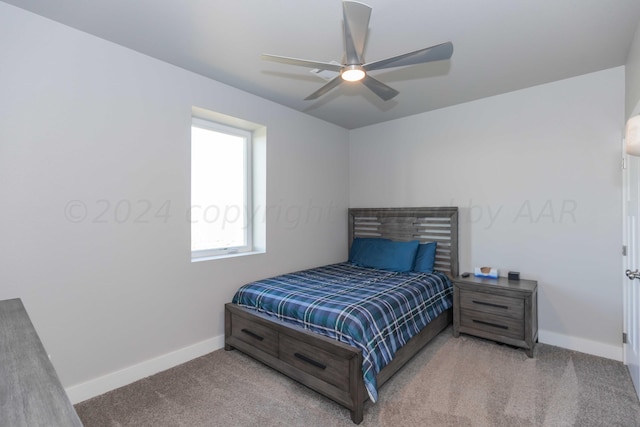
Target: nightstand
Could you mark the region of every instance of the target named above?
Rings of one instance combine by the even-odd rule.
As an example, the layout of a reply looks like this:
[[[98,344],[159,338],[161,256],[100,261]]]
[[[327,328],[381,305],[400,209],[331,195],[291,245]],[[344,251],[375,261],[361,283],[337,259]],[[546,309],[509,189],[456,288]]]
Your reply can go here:
[[[503,277],[493,279],[470,276],[465,278],[457,277],[453,280],[454,291],[453,312],[453,337],[458,337],[460,333],[468,334],[523,348],[529,357],[533,357],[534,349],[538,334],[537,307],[537,282],[530,280],[511,281]]]

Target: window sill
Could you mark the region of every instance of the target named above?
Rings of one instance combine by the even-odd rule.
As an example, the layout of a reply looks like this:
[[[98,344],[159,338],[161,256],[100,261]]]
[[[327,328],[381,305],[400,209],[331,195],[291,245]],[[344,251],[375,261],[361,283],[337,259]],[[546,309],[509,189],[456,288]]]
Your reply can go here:
[[[192,263],[205,261],[216,260],[231,258],[238,257],[255,255],[267,253],[265,250],[254,250],[254,251],[225,254],[222,255],[208,256],[192,257],[191,260]]]

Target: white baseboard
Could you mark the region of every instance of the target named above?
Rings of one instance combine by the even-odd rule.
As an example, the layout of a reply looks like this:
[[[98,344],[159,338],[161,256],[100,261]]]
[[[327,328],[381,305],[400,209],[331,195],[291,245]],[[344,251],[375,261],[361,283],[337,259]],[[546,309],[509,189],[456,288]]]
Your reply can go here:
[[[123,386],[186,362],[224,347],[224,336],[221,335],[172,352],[120,370],[91,380],[86,382],[68,387],[66,391],[71,403],[75,404]],[[543,330],[539,330],[538,335],[539,342],[623,362],[623,345],[616,346],[574,337]]]
[[[542,343],[552,345],[563,348],[593,355],[623,362],[623,345],[617,346],[575,337],[565,335],[543,330],[538,330],[538,341]]]
[[[66,392],[72,404],[78,403],[123,386],[186,362],[224,347],[224,334],[160,356],[106,375],[66,388]]]

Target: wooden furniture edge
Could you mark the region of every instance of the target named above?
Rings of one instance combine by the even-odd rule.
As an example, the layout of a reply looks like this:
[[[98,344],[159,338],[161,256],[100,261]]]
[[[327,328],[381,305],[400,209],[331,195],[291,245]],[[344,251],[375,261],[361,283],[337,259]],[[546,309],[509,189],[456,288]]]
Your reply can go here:
[[[20,297],[0,301],[0,347],[3,351],[0,355],[0,405],[2,411],[0,424],[14,427],[47,425],[74,426],[82,427],[82,423],[68,397],[63,387],[25,307]]]

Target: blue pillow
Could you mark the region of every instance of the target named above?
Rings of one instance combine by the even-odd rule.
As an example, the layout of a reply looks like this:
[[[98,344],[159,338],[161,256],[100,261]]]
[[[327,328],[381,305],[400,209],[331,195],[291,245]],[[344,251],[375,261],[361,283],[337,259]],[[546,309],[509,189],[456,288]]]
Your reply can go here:
[[[417,272],[432,273],[434,268],[435,260],[435,255],[437,246],[437,242],[429,242],[431,243],[420,244],[418,248],[415,260],[415,264],[413,270]]]
[[[398,242],[380,238],[355,238],[352,243],[349,259],[352,263],[361,266],[399,272],[407,272],[412,271],[419,243],[417,240],[406,242]]]

